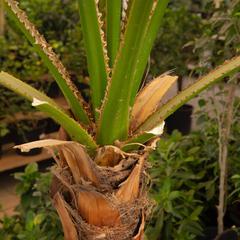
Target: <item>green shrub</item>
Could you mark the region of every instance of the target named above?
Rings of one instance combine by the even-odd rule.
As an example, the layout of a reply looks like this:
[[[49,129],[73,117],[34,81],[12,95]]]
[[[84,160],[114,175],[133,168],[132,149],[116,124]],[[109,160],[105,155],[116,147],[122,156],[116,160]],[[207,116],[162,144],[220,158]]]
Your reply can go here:
[[[48,41],[56,52],[60,54],[65,65],[71,72],[73,71],[79,75],[83,75],[86,70],[86,61],[80,27],[80,25],[75,23],[79,21],[78,11],[76,2],[70,1],[66,1],[56,0],[52,5],[52,1],[30,0],[21,0],[20,3],[21,7],[26,10],[30,19],[31,19],[40,31],[40,32],[44,33]],[[0,52],[1,65],[0,66],[2,70],[13,72],[19,77],[25,80],[33,80],[38,81],[43,75],[47,73],[47,69],[43,64],[41,59],[34,53],[33,47],[29,45],[22,34],[16,26],[15,23],[8,19],[4,37],[0,38],[1,47]]]
[[[203,203],[199,195],[200,190],[203,194],[207,193],[210,199],[215,191],[214,184],[207,184],[208,180],[207,173],[213,170],[213,166],[211,166],[211,161],[204,156],[204,146],[199,144],[200,138],[200,134],[193,134],[186,137],[175,131],[173,134],[166,139],[160,141],[157,149],[151,156],[150,161],[153,167],[150,170],[152,180],[152,184],[150,194],[157,204],[154,210],[147,232],[150,240],[158,239],[159,235],[164,239],[172,239],[185,240],[196,239],[196,236],[201,235],[203,231],[200,216],[204,208]],[[205,190],[203,183],[206,181]]]
[[[218,162],[218,122],[216,116],[209,106],[214,99],[209,98],[208,108],[206,108],[208,103],[201,99],[199,103],[202,108],[197,114],[199,130],[193,132],[187,136],[183,136],[177,131],[161,140],[158,145],[157,150],[151,155],[150,160],[152,167],[150,170],[151,182],[150,194],[156,203],[151,219],[147,228],[147,234],[150,240],[158,239],[160,235],[164,239],[192,240],[204,233],[204,229],[210,226],[216,226],[216,206],[218,202],[219,167]],[[239,120],[240,100],[238,97],[235,102],[235,110],[236,114],[232,126],[232,133],[230,137],[229,152],[229,158],[227,189],[228,193],[227,199],[225,224],[228,228],[234,225],[239,226],[239,219],[235,205],[239,200],[240,196],[239,156],[240,154],[239,142],[240,136],[240,129]],[[226,93],[219,91],[218,96]]]
[[[192,9],[194,5],[191,1],[185,1],[173,1],[171,8],[167,9],[166,14],[164,19],[163,28],[159,31],[157,39],[155,45],[151,54],[151,61],[150,74],[156,75],[167,71],[172,70],[178,75],[183,77],[189,75],[192,70],[192,65],[198,61],[198,55],[193,54],[193,42],[200,37],[203,33],[203,20],[201,14],[198,14]]]
[[[50,172],[42,173],[38,172],[38,167],[36,163],[28,165],[23,173],[16,173],[14,177],[20,181],[16,188],[17,193],[20,197],[20,203],[16,209],[17,214],[13,216],[9,217],[5,217],[0,220],[1,227],[0,230],[0,240],[48,240],[52,239],[57,240],[62,240],[63,236],[60,222],[57,214],[53,208],[51,202],[49,194],[49,189],[51,181],[51,176],[52,176]]]
[[[76,2],[72,1],[66,1],[56,0],[53,5],[51,0],[44,1],[40,0],[21,0],[19,2],[22,8],[26,10],[30,18],[36,25],[41,32],[44,33],[55,52],[61,55],[62,60],[69,71],[73,75],[72,79],[78,83],[82,81],[87,72],[86,67],[86,60],[81,31],[80,24],[76,24],[79,20],[78,7]],[[0,36],[0,70],[8,71],[13,73],[17,76],[41,91],[47,93],[53,78],[49,75],[47,70],[42,61],[17,27],[15,23],[8,19],[6,14],[7,19],[4,36]],[[35,111],[31,104],[23,98],[5,88],[0,87],[0,118],[7,116],[15,116],[15,113]],[[24,128],[26,124],[16,124],[14,120],[14,126],[9,126],[9,124],[4,124],[4,129],[1,125],[1,133],[6,130],[8,131],[12,128]],[[87,89],[85,95],[89,95]],[[2,133],[0,137],[4,137]]]

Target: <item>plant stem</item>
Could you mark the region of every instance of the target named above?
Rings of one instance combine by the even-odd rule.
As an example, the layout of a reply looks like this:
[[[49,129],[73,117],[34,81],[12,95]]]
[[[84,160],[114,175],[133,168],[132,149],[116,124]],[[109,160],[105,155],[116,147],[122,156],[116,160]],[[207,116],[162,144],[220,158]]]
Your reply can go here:
[[[227,100],[225,108],[226,110],[225,114],[223,116],[223,121],[220,122],[219,133],[219,166],[220,170],[219,189],[219,205],[217,206],[218,214],[218,235],[222,233],[224,229],[224,222],[223,222],[225,211],[226,188],[227,182],[227,167],[228,149],[228,145],[231,127],[232,122],[233,118],[234,102],[235,88],[237,87],[233,84],[229,85]]]

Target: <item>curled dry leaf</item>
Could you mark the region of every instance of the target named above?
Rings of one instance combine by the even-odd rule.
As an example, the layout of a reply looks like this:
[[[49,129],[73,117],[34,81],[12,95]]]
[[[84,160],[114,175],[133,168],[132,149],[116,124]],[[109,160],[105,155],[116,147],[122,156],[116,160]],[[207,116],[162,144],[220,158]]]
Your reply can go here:
[[[19,145],[14,146],[14,148],[18,148],[19,149],[23,152],[27,152],[31,150],[31,149],[45,147],[52,147],[61,145],[66,144],[72,143],[74,142],[58,140],[54,139],[46,139],[44,140],[40,140],[27,143]]]
[[[100,148],[97,153],[95,160],[96,163],[101,166],[108,166],[112,167],[118,164],[120,160],[120,159],[124,157],[120,149],[114,146],[107,146]]]
[[[128,202],[132,201],[137,198],[139,193],[140,179],[141,174],[143,166],[145,160],[147,155],[145,154],[140,157],[139,162],[134,168],[129,176],[126,181],[122,183],[120,187],[116,193],[116,197],[122,202]]]
[[[140,173],[140,168],[139,164],[137,165],[136,165],[128,178],[121,186],[118,191],[117,190],[116,196],[120,201],[124,202],[128,202],[133,200],[137,198],[138,196],[139,191]]]
[[[78,240],[78,236],[77,231],[73,222],[65,206],[66,206],[65,202],[59,192],[57,192],[54,197],[53,199],[53,203],[57,211],[61,221],[63,229],[64,235],[64,239],[67,240]]]
[[[110,167],[114,167],[115,170],[117,170],[120,166],[125,165],[123,162],[126,163],[127,159],[125,159],[130,157],[134,158],[138,158],[140,156],[136,153],[129,153],[125,152],[118,147],[110,145],[98,149],[97,154],[95,158],[95,161],[98,165],[103,166]]]
[[[62,146],[59,150],[59,154],[61,162],[66,162],[68,165],[70,169],[74,179],[76,183],[80,183],[81,179],[82,178],[93,183],[94,185],[98,185],[99,181],[95,167],[94,162],[93,164],[92,160],[86,152],[83,146],[75,142],[58,140],[54,139],[48,139],[44,140],[41,140],[23,144],[15,146],[14,148],[18,148],[22,151],[27,152],[34,148],[49,147],[57,147]]]
[[[111,202],[100,193],[95,191],[80,190],[77,194],[78,210],[82,218],[90,224],[97,226],[105,226],[112,227],[120,224],[120,214],[118,210],[111,203]]]
[[[77,143],[71,143],[73,144],[68,144],[61,147],[60,152],[63,153],[59,156],[62,156],[67,163],[70,169],[73,176],[74,180],[76,183],[80,183],[82,178],[87,181],[89,181],[94,184],[93,185],[97,186],[99,184],[99,180],[95,166],[92,160],[81,145]]]
[[[143,89],[138,95],[135,101],[132,111],[132,117],[130,125],[130,129],[133,133],[158,107],[161,100],[171,86],[174,84],[178,77],[177,76],[163,75],[165,76],[160,76],[152,81],[145,87]]]

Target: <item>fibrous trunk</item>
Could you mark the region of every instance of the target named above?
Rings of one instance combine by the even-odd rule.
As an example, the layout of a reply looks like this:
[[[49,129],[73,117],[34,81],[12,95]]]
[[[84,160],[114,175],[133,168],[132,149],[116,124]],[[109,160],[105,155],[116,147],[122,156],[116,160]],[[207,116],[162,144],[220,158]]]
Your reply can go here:
[[[54,179],[52,184],[51,193],[54,205],[57,210],[63,226],[65,240],[93,240],[97,239],[108,240],[138,240],[143,239],[143,234],[146,212],[149,207],[149,203],[146,195],[144,171],[146,158],[150,148],[146,148],[134,153],[126,153],[114,146],[106,146],[98,150],[95,159],[90,158],[82,145],[74,142],[66,142],[54,147],[57,148],[55,157],[57,164],[54,170]]]

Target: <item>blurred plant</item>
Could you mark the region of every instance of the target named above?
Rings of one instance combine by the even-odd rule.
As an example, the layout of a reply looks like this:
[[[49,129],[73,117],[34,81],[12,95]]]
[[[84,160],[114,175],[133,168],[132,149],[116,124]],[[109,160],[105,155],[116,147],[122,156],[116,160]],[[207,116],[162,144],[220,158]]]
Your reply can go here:
[[[211,68],[219,64],[224,58],[233,56],[240,52],[240,2],[235,0],[231,1],[207,1],[206,8],[207,16],[204,20],[204,25],[205,33],[202,38],[196,41],[195,49],[200,55],[200,61],[197,69],[201,74],[207,71]],[[223,231],[224,225],[223,220],[225,212],[225,204],[227,192],[228,192],[227,185],[229,158],[231,158],[228,153],[231,143],[228,144],[231,138],[231,126],[234,118],[235,118],[233,110],[234,97],[234,93],[237,86],[232,84],[237,84],[239,81],[239,73],[230,78],[225,78],[225,82],[229,84],[229,100],[223,99],[223,102],[221,112],[217,109],[216,116],[219,128],[218,132],[219,136],[219,162],[220,174],[218,212],[218,231],[219,235]],[[224,94],[226,87],[223,91]]]
[[[20,181],[17,186],[16,192],[20,197],[20,203],[16,209],[16,215],[9,217],[5,216],[4,218],[0,220],[1,225],[0,230],[0,240],[47,240],[51,239],[58,240],[63,240],[63,234],[61,228],[61,224],[55,211],[52,206],[50,197],[48,193],[52,176],[50,172],[42,173],[39,172],[37,164],[34,163],[27,166],[24,172],[15,174],[15,178]]]
[[[159,143],[157,149],[150,157],[150,162],[152,166],[150,170],[151,182],[150,195],[155,202],[155,205],[152,217],[147,227],[147,237],[152,240],[161,238],[166,239],[184,239],[188,240],[195,239],[204,234],[206,228],[217,226],[217,211],[216,206],[218,203],[219,164],[218,166],[219,149],[218,120],[216,116],[216,107],[214,99],[216,96],[208,97],[209,103],[202,99],[199,102],[200,110],[196,114],[198,118],[198,126],[199,130],[193,132],[187,136],[183,136],[179,133],[175,131],[172,135],[164,137]],[[238,203],[240,194],[239,159],[240,150],[239,146],[240,132],[239,120],[240,114],[240,99],[236,97],[234,106],[235,114],[232,125],[232,131],[229,137],[228,160],[227,196],[226,207],[227,217],[224,222],[228,228],[234,225],[239,227],[239,214],[235,206]],[[225,96],[226,92],[218,92],[217,97],[221,99]],[[220,100],[219,108],[221,109],[224,102]]]
[[[203,36],[196,40],[195,45],[195,50],[198,55],[199,53],[199,63],[196,67],[196,71],[197,71],[201,74],[206,72],[213,67],[217,66],[222,60],[235,55],[240,52],[240,4],[238,0],[228,1],[219,1],[217,7],[213,1],[207,0],[203,10],[205,13],[202,23],[203,23]]]
[[[200,133],[194,133],[188,136],[183,136],[175,130],[172,135],[164,139],[159,141],[158,148],[150,157],[150,162],[152,166],[150,173],[152,185],[150,190],[150,194],[156,203],[152,218],[147,229],[147,233],[148,239],[156,240],[160,237],[163,239],[172,239],[187,240],[196,239],[196,237],[203,234],[203,221],[201,218],[201,214],[204,208],[204,199],[201,198],[201,194],[210,200],[213,196],[215,191],[214,186],[214,177],[211,179],[208,178],[208,174],[215,169],[208,153],[207,157],[205,151],[210,152],[203,140],[207,135],[201,137]]]
[[[207,101],[203,98],[199,97],[199,109],[195,114],[197,121],[197,130],[187,136],[183,136],[179,133],[175,132],[171,135],[166,137],[160,141],[156,152],[151,155],[150,159],[152,166],[150,170],[150,175],[152,179],[152,185],[149,193],[156,203],[152,217],[147,228],[147,233],[148,239],[158,239],[160,235],[164,239],[196,239],[196,236],[201,236],[206,228],[210,226],[213,227],[217,225],[217,209],[219,189],[219,166],[218,162],[219,154],[219,114],[224,114],[222,110],[230,105],[226,105],[226,99],[228,92],[223,83],[207,93]],[[240,151],[239,145],[240,133],[240,127],[239,123],[240,115],[240,98],[236,95],[234,103],[234,115],[231,126],[232,130],[229,136],[228,152],[227,189],[227,193],[225,205],[225,211],[227,214],[225,218],[225,227],[240,226],[238,210],[239,209],[240,183],[239,171],[240,165],[239,159]],[[200,209],[197,218],[191,220],[191,214]],[[185,220],[187,223],[185,227]]]
[[[3,5],[4,4],[3,0],[0,0],[0,35],[1,37],[4,33],[5,27],[5,19]]]
[[[0,123],[0,138],[4,137],[5,135],[9,133],[9,130],[6,124],[2,123]]]
[[[21,0],[19,3],[28,13],[30,17],[38,27],[41,32],[45,32],[48,39],[56,52],[61,55],[63,61],[70,71],[76,83],[83,82],[83,76],[87,75],[86,66],[86,59],[83,45],[82,34],[80,28],[80,24],[75,23],[80,21],[76,2],[57,0],[52,5],[52,1],[35,1]],[[17,76],[40,90],[48,93],[53,80],[51,76],[47,73],[47,69],[40,58],[34,51],[33,47],[22,37],[22,34],[11,19],[7,18],[6,27],[4,35],[0,36],[0,70],[9,71],[16,74]],[[7,116],[13,116],[19,112],[25,113],[35,111],[32,107],[30,103],[20,96],[0,86],[0,118],[2,119]],[[3,124],[9,129],[17,129],[23,135],[24,130],[29,129],[29,124],[34,127],[36,122],[29,119],[28,123],[24,122],[18,123],[14,120],[15,126],[6,126],[8,123]],[[90,95],[87,87],[85,95]]]
[[[218,153],[215,159],[218,159],[219,177],[219,189],[218,196],[219,194],[218,207],[218,214],[219,234],[223,231],[224,225],[223,221],[227,208],[226,206],[230,206],[234,204],[234,200],[227,196],[230,194],[230,197],[239,191],[234,188],[234,184],[231,177],[232,176],[238,173],[239,166],[238,155],[239,153],[238,140],[240,137],[239,115],[240,105],[239,97],[235,96],[234,92],[238,85],[231,83],[220,85],[220,88],[215,88],[214,90],[208,98],[208,102],[202,99],[199,100],[200,105],[203,109],[198,114],[198,122],[201,128],[205,121],[210,125],[215,126],[215,138],[218,139],[217,144]]]
[[[83,45],[83,40],[81,31],[79,22],[78,6],[76,2],[72,1],[55,0],[53,5],[51,0],[44,1],[38,0],[20,0],[20,6],[27,12],[29,17],[38,28],[40,32],[45,34],[48,41],[56,52],[61,55],[62,60],[70,72],[74,72],[76,76],[86,75],[87,71],[85,53]],[[19,38],[22,34],[14,23],[8,18],[8,28],[5,37],[8,43],[10,42],[9,47],[15,48],[15,55],[20,54],[20,58],[21,60],[21,53],[25,54],[22,58],[23,63],[22,68],[17,71],[13,71],[20,77],[24,79],[29,78],[37,80],[47,73],[47,70],[42,61],[33,51],[32,47],[28,44],[26,40]],[[10,66],[4,66],[6,71],[11,71]],[[26,73],[23,72],[23,76],[19,75],[26,68]],[[4,52],[7,52],[8,46]],[[28,58],[30,62],[27,62]],[[18,64],[21,64],[20,60]],[[12,60],[17,60],[17,58]]]
[[[172,1],[171,8],[167,9],[166,14],[164,21],[163,28],[159,31],[158,36],[151,55],[151,62],[150,73],[153,75],[157,75],[160,73],[172,70],[178,75],[183,77],[189,75],[192,70],[193,63],[197,62],[198,58],[197,54],[193,54],[193,46],[194,45],[190,44],[203,35],[203,28],[202,17],[200,13],[196,12],[198,10],[194,10],[194,2],[187,0],[182,0],[180,1]]]
[[[21,136],[21,139],[24,139],[26,134],[25,133],[29,132],[36,128],[38,124],[38,120],[36,118],[32,117],[30,113],[34,112],[35,110],[28,101],[25,100],[25,99],[18,95],[12,92],[5,88],[1,87],[0,90],[0,126],[1,132],[4,133],[14,132],[14,134],[15,138],[11,140],[17,139],[17,136]],[[19,112],[22,116],[26,115],[28,120],[22,121],[16,117]],[[7,134],[0,134],[0,137],[3,137]]]

